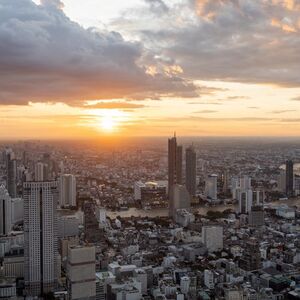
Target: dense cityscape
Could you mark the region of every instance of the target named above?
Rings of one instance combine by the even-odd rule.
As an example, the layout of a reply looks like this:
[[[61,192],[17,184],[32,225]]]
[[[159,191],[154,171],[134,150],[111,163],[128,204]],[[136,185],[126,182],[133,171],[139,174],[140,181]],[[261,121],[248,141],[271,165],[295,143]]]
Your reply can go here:
[[[181,300],[188,299],[263,300],[300,299],[300,207],[300,142],[296,139],[270,139],[180,138],[175,135],[170,138],[137,138],[120,144],[103,146],[86,142],[59,142],[31,141],[9,142],[0,144],[1,157],[0,192],[0,299],[110,299],[114,300],[167,299]]]

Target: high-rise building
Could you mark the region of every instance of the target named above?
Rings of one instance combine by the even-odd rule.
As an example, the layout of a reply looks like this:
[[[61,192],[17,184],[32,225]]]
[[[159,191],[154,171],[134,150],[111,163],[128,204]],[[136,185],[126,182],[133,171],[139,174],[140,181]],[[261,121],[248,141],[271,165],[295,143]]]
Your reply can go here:
[[[76,179],[74,175],[70,174],[65,174],[60,176],[59,187],[59,202],[61,207],[75,207],[76,205]]]
[[[228,181],[229,177],[228,179],[228,172],[226,171],[224,171],[223,175],[222,173],[222,177],[223,189],[222,187],[223,193],[227,193],[228,191],[229,186]]]
[[[176,184],[181,184],[182,182],[182,146],[178,146],[176,137],[174,134],[174,137],[168,140],[168,187],[169,205],[170,215],[173,211],[173,205],[172,201],[173,197],[172,196],[173,186]]]
[[[190,207],[190,195],[187,190],[185,186],[177,184],[176,183],[173,187],[172,198],[173,196],[172,200],[173,206],[172,205],[173,211],[170,211],[170,216],[175,217],[177,209],[189,209]]]
[[[57,282],[57,231],[56,208],[58,197],[58,182],[25,182],[23,185],[24,211],[24,245],[25,267],[25,284],[26,294],[30,296],[39,296],[54,290]]]
[[[287,192],[286,191],[286,170],[282,169],[280,169],[278,177],[278,190],[283,193]]]
[[[186,183],[186,187],[188,191],[191,196],[195,196],[196,192],[196,153],[193,147],[190,147],[186,149],[186,178],[185,176]]]
[[[6,184],[9,195],[13,198],[17,197],[17,165],[15,157],[13,152],[9,151],[10,152],[6,152],[6,169],[7,175]]]
[[[251,210],[253,203],[253,193],[252,189],[247,189],[249,190],[239,190],[238,196],[239,208],[239,213],[242,214],[248,214]]]
[[[210,225],[206,226],[202,226],[202,241],[208,250],[210,252],[214,252],[219,251],[223,249],[223,228],[222,226],[214,225]]]
[[[11,231],[12,227],[11,212],[11,198],[8,193],[6,189],[2,184],[0,187],[0,236],[3,235],[8,235]]]
[[[181,145],[177,145],[176,154],[176,183],[178,184],[182,184],[182,169],[183,153],[183,149]]]
[[[264,205],[265,193],[263,190],[257,190],[253,191],[253,205],[258,206],[262,206]]]
[[[103,230],[99,228],[99,223],[95,214],[96,212],[95,204],[94,203],[90,201],[86,201],[83,206],[84,216],[84,229],[85,237],[86,241],[91,242],[100,242],[103,237]]]
[[[91,246],[72,246],[68,248],[67,280],[67,283],[70,296],[70,299],[82,299],[80,300],[96,299],[96,278],[95,247]]]
[[[240,189],[243,190],[247,190],[251,189],[252,185],[251,184],[251,177],[244,175],[246,176],[241,177],[240,180]]]
[[[293,162],[291,160],[287,160],[286,163],[286,194],[288,197],[292,197],[294,193],[294,179]]]
[[[49,179],[49,169],[48,164],[41,162],[39,162],[35,164],[35,181],[48,181]]]
[[[206,197],[210,200],[217,200],[217,175],[215,174],[211,174],[213,175],[208,175],[208,176],[205,182],[205,193]]]

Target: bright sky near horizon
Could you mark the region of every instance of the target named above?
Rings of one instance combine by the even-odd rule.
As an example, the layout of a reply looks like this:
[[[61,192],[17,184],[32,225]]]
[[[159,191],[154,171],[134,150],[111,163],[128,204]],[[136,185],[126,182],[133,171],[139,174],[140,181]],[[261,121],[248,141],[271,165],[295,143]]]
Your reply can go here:
[[[177,130],[178,135],[207,136],[300,136],[300,3],[294,0],[69,0],[2,0],[0,8],[0,139],[55,138],[96,138],[102,135],[153,136],[157,135],[166,136]]]

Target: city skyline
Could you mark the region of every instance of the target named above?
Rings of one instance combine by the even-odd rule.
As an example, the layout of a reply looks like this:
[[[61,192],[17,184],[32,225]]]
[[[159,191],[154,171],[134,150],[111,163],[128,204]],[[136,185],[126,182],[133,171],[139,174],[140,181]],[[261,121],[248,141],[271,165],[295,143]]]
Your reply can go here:
[[[96,139],[101,137],[148,136],[169,136],[171,131],[176,130],[179,136],[283,136],[298,137],[300,130],[300,83],[298,74],[300,57],[299,18],[300,5],[295,0],[245,0],[241,1],[207,0],[132,0],[128,1],[110,0],[81,0],[75,2],[71,0],[3,0],[0,9],[0,122],[0,140],[23,139]]]

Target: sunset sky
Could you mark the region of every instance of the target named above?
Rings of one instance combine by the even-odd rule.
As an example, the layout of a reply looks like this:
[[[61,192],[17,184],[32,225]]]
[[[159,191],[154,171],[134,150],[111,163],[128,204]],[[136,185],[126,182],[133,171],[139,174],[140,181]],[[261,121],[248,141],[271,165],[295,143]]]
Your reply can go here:
[[[101,136],[168,136],[174,131],[183,136],[300,136],[300,0],[61,0],[0,0],[0,139],[53,139],[94,138]]]

